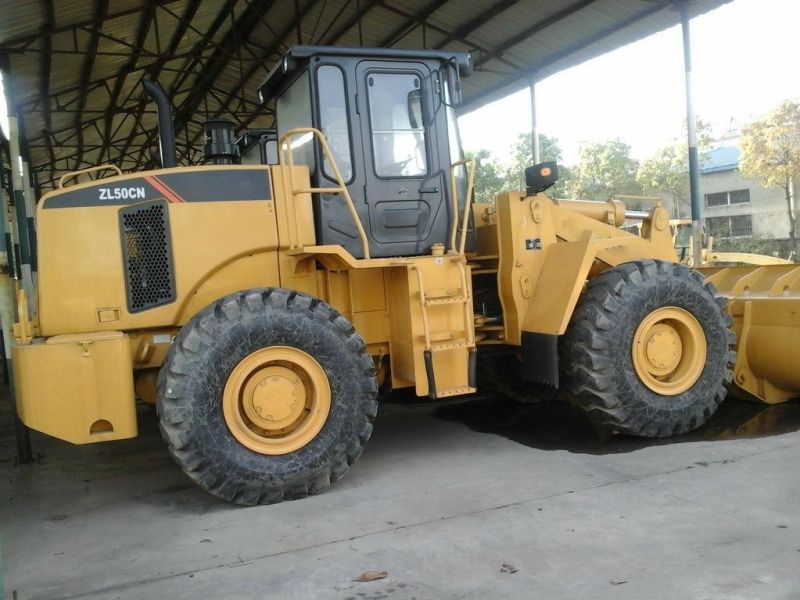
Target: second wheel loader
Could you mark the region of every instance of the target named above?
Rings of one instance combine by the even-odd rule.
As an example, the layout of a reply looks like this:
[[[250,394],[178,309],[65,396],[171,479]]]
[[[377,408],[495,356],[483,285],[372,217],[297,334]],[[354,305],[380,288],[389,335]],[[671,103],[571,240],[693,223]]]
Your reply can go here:
[[[170,111],[164,92],[148,83],[158,105],[163,168],[61,185],[40,199],[37,211],[39,274],[35,297],[19,291],[13,360],[19,416],[28,427],[79,445],[137,436],[136,399],[155,404],[168,450],[191,479],[216,496],[241,504],[269,503],[320,492],[347,473],[372,433],[380,390],[408,388],[431,401],[476,393],[480,365],[499,363],[517,390],[543,384],[564,389],[599,427],[642,436],[671,436],[699,427],[723,401],[730,382],[768,401],[784,400],[800,390],[797,339],[800,269],[787,265],[779,271],[718,271],[709,278],[677,262],[666,210],[656,205],[643,218],[640,235],[621,230],[627,212],[620,202],[553,201],[544,192],[557,178],[556,164],[536,165],[527,170],[527,190],[502,193],[493,205],[471,205],[474,164],[462,154],[456,120],[462,80],[472,69],[468,53],[421,50],[297,47],[290,49],[260,87],[260,102],[274,105],[278,129],[247,132],[236,146],[231,125],[217,121],[208,124],[206,147],[209,165],[177,167]],[[764,345],[777,335],[778,341],[766,357]],[[734,329],[743,345],[736,359]]]

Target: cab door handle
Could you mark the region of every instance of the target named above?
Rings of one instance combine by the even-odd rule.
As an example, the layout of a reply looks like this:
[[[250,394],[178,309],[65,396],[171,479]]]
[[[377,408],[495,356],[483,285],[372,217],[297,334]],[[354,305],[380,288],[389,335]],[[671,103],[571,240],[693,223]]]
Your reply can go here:
[[[431,193],[439,193],[440,189],[437,187],[434,187],[430,188],[421,188],[417,191],[422,194]]]

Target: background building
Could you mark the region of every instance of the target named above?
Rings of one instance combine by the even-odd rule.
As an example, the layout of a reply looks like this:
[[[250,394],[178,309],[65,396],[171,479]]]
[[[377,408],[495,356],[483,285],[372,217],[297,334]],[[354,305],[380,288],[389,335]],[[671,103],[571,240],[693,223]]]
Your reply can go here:
[[[735,146],[726,146],[713,149],[708,153],[701,171],[701,187],[703,194],[705,225],[708,232],[718,238],[756,237],[761,238],[788,239],[789,225],[786,208],[786,203],[783,190],[779,188],[766,188],[757,180],[744,178],[739,171],[739,149]]]

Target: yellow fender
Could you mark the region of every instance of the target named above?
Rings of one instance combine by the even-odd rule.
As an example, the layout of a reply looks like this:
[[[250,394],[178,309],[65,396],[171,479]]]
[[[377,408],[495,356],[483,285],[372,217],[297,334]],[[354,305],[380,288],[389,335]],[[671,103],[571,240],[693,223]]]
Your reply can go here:
[[[586,281],[607,269],[622,263],[645,259],[656,259],[677,262],[678,258],[672,245],[667,211],[659,206],[653,208],[643,223],[641,236],[619,229],[619,207],[613,203],[564,201],[563,206],[542,195],[527,197],[521,194],[505,194],[497,198],[498,270],[498,289],[504,313],[505,339],[509,344],[521,344],[523,332],[558,336],[565,332]]]

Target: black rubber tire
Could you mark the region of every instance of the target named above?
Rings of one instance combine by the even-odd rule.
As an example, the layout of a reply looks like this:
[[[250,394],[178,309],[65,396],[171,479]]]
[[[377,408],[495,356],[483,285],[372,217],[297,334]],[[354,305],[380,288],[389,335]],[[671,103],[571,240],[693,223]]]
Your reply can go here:
[[[157,405],[162,434],[173,457],[193,481],[217,497],[242,505],[268,504],[318,493],[345,475],[361,454],[372,430],[372,423],[377,411],[377,385],[373,363],[362,339],[347,319],[326,303],[301,293],[282,289],[252,289],[230,295],[205,308],[183,327],[172,344],[159,376]],[[302,350],[314,357],[326,373],[331,389],[330,413],[319,434],[307,445],[292,453],[278,456],[268,456],[250,450],[238,442],[227,427],[222,410],[223,390],[231,371],[246,356],[259,349],[274,345],[291,346]]]
[[[704,283],[702,275],[680,264],[651,260],[644,260],[616,266],[589,281],[560,346],[560,358],[565,386],[574,401],[600,429],[647,437],[667,437],[688,432],[702,425],[716,410],[725,397],[735,361],[735,336],[731,329],[732,319],[724,310],[724,299],[715,298],[713,285]],[[661,306],[676,306],[690,312],[699,322],[705,333],[707,349],[706,364],[697,382],[683,393],[671,396],[657,394],[643,384],[634,371],[631,349],[636,328],[645,316]]]

